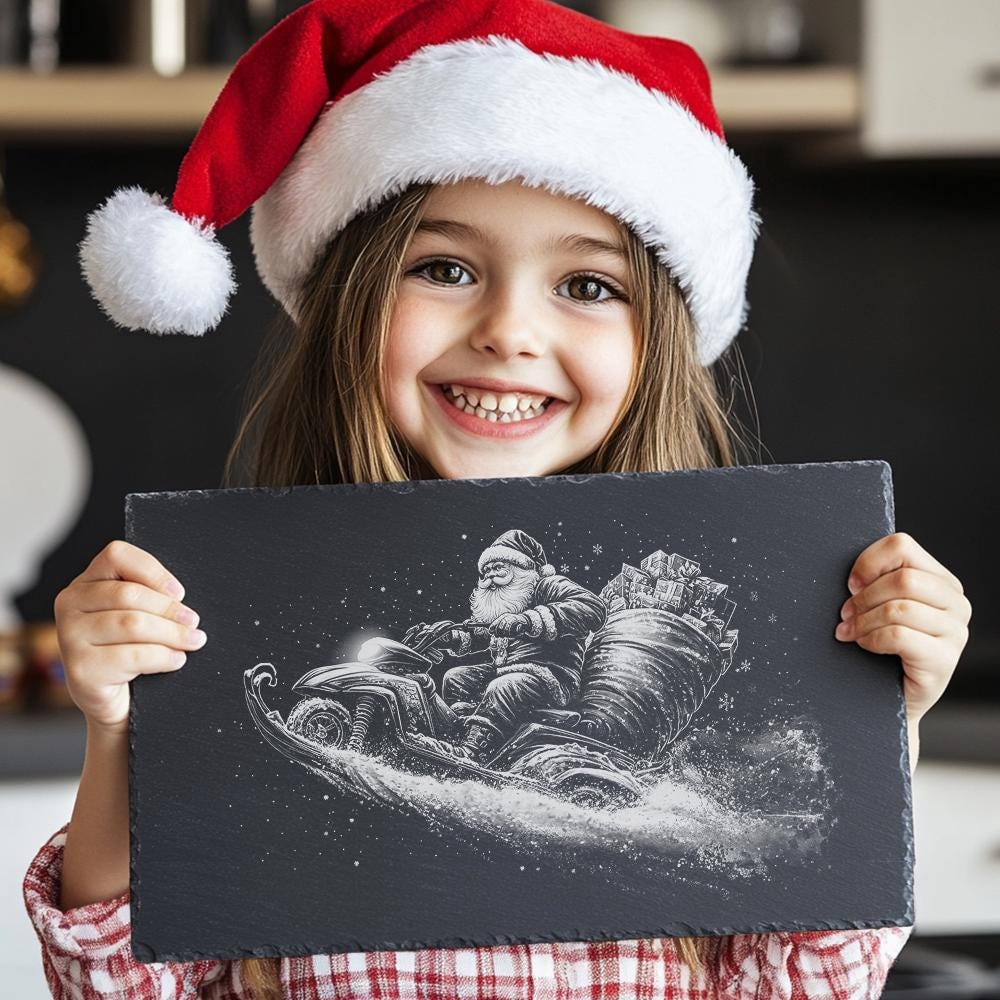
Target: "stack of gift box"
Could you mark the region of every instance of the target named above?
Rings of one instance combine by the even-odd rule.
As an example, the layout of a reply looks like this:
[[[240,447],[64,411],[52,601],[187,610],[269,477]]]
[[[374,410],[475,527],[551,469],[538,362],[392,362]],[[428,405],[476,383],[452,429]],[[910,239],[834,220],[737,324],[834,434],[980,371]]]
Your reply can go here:
[[[701,574],[701,567],[697,562],[677,553],[667,553],[657,550],[643,559],[638,568],[624,562],[621,571],[601,590],[601,596],[612,612],[622,608],[653,608],[672,613],[698,628],[715,642],[729,661],[737,648],[738,630],[728,628],[736,603],[726,597],[728,586]]]

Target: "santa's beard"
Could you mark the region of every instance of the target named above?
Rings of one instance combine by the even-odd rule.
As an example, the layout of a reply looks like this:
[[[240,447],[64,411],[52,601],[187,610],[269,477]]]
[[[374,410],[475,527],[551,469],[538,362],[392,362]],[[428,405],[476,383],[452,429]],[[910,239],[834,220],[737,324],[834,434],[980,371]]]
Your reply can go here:
[[[490,622],[504,613],[515,614],[520,613],[532,606],[539,573],[535,570],[516,568],[510,582],[502,586],[488,585],[484,587],[477,584],[470,595],[470,606],[474,620]]]

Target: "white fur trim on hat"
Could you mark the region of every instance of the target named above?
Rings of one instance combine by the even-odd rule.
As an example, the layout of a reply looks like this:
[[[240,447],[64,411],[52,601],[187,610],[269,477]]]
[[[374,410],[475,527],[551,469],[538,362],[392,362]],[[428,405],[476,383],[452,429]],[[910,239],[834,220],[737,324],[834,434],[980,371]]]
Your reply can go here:
[[[169,333],[202,334],[219,324],[235,286],[228,250],[215,238],[214,228],[198,220],[191,221],[170,209],[159,194],[151,194],[138,187],[118,188],[102,206],[88,215],[87,232],[79,247],[79,258],[86,281],[104,312],[120,327],[162,334]]]
[[[480,572],[489,561],[499,559],[516,565],[526,569],[540,569],[535,561],[525,553],[519,550],[502,545],[491,545],[484,550],[479,558],[477,567]]]
[[[761,217],[751,209],[754,184],[740,158],[680,103],[595,60],[537,54],[515,39],[495,35],[426,46],[357,90],[328,105],[290,163],[252,209],[251,236],[257,268],[264,283],[295,320],[298,286],[327,241],[357,214],[416,182],[446,183],[477,177],[495,185],[519,177],[527,184],[582,199],[629,224],[673,272],[698,328],[697,354],[700,364],[711,364],[741,329],[749,312],[744,290]]]

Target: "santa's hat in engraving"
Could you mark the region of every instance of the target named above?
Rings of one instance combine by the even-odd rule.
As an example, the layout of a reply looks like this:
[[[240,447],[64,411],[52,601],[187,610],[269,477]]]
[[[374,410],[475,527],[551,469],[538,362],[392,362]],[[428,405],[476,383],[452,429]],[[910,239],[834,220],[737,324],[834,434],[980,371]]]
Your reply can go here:
[[[480,555],[477,568],[481,574],[485,565],[492,560],[500,559],[528,569],[536,569],[541,576],[549,576],[555,573],[554,567],[547,562],[544,550],[538,541],[521,529],[511,529],[503,533],[488,547]]]
[[[85,276],[100,305],[117,325],[159,333],[203,334],[220,323],[236,284],[227,251],[215,233],[252,207],[251,238],[257,270],[266,286],[295,320],[297,289],[325,243],[357,214],[415,182],[444,183],[475,177],[497,184],[512,179],[586,201],[627,222],[672,270],[698,327],[698,361],[707,365],[722,352],[747,321],[745,287],[760,219],[752,207],[754,183],[726,140],[712,102],[708,72],[695,50],[676,40],[633,34],[545,0],[312,0],[278,23],[240,58],[183,160],[170,203],[137,187],[122,187],[90,215],[79,255]]]

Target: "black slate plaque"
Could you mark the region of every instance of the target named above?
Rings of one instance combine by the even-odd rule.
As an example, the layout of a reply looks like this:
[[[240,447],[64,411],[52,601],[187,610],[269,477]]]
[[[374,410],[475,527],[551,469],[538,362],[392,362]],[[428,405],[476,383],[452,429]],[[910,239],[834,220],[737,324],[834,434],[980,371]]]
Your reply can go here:
[[[133,681],[129,751],[133,950],[145,962],[528,942],[906,925],[913,923],[911,800],[900,662],[834,639],[850,565],[865,546],[894,530],[890,467],[881,460],[670,472],[128,494],[125,537],[155,555],[181,580],[209,638],[182,669]]]

